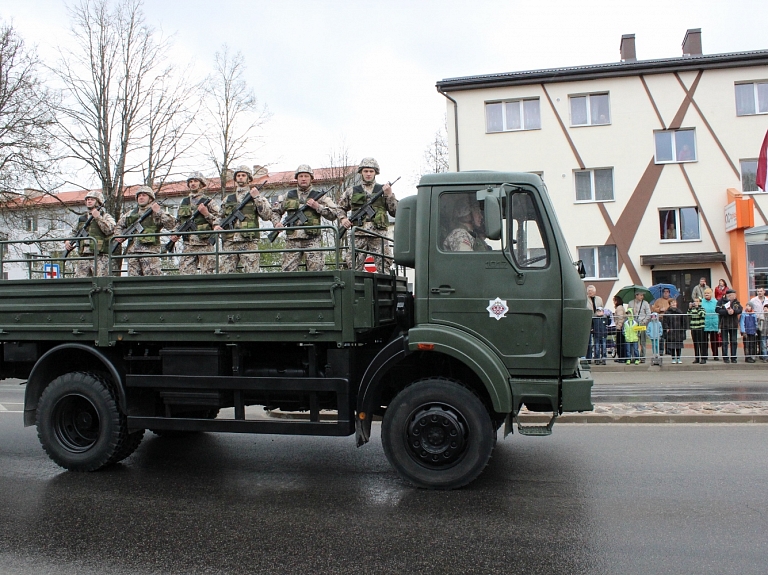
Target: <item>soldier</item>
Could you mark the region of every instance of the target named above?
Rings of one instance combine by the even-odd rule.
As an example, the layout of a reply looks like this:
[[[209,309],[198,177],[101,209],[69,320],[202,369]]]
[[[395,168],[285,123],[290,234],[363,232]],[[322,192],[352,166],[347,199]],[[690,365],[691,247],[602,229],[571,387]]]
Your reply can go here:
[[[489,247],[482,238],[483,218],[478,202],[467,197],[461,197],[454,210],[455,228],[446,236],[442,248],[447,251],[488,251]]]
[[[190,192],[180,203],[177,215],[179,225],[184,224],[196,211],[200,212],[195,218],[196,231],[202,231],[210,230],[219,224],[219,204],[213,199],[206,206],[202,202],[208,198],[203,191],[208,185],[207,179],[199,172],[194,172],[187,178],[187,185]],[[209,242],[210,235],[186,235],[183,240],[183,254],[196,254],[180,256],[179,273],[186,275],[195,274],[199,265],[202,274],[213,274],[215,269],[215,256],[209,255],[195,255],[201,252],[210,252],[213,248]],[[170,238],[175,242],[179,241],[179,236],[174,235]]]
[[[389,221],[388,215],[395,216],[398,202],[389,184],[382,185],[375,182],[375,177],[380,174],[379,163],[373,158],[369,157],[362,160],[357,171],[362,176],[362,185],[355,186],[344,191],[339,201],[339,208],[345,212],[358,210],[376,193],[383,189],[383,195],[372,206],[376,214],[371,218],[366,216],[361,227],[364,230],[387,236]],[[356,259],[354,269],[362,270],[368,254],[356,251],[361,250],[381,254],[383,245],[383,255],[389,258],[376,257],[376,268],[388,274],[391,264],[392,249],[389,242],[378,237],[363,232],[356,235],[355,240]],[[345,216],[339,220],[343,226],[349,229],[354,224]],[[348,267],[352,268],[350,249],[347,257]]]
[[[321,224],[321,218],[331,221],[344,214],[328,196],[324,196],[318,201],[307,198],[313,190],[314,173],[310,165],[302,164],[296,170],[297,189],[288,191],[276,212],[281,215],[287,212],[290,217],[302,206],[307,204],[304,213],[307,218],[306,226],[317,226]],[[324,267],[324,251],[315,251],[322,247],[320,229],[306,230],[298,228],[286,231],[286,250],[304,250],[283,252],[282,271],[296,271],[303,259],[306,264],[307,271],[322,271]],[[276,227],[283,228],[283,224],[279,221]]]
[[[151,234],[158,233],[163,229],[173,230],[176,222],[175,218],[162,210],[161,206],[155,201],[155,193],[150,186],[140,186],[136,192],[137,206],[132,210],[122,215],[115,229],[115,241],[121,244],[128,238],[121,235],[124,231],[135,223],[146,210],[151,209],[154,213],[142,222],[144,229],[143,234]],[[152,254],[159,254],[161,250],[160,236],[131,238],[126,254],[146,254],[150,257],[128,258],[128,272],[130,276],[147,276],[162,275],[162,263],[160,257],[151,257]]]
[[[76,262],[75,271],[75,277],[109,276],[109,251],[112,235],[116,225],[113,217],[103,211],[104,197],[101,191],[89,191],[85,197],[85,204],[88,212],[80,216],[72,235],[76,235],[82,230],[88,219],[92,217],[87,229],[88,235],[96,240],[96,269],[94,269],[93,250],[93,242],[86,239],[81,240],[78,251],[80,256],[92,258],[87,260],[80,260]],[[70,251],[73,246],[70,241],[65,241],[65,248]]]
[[[248,166],[242,165],[236,169],[234,176],[236,191],[227,197],[223,206],[221,219],[225,218],[235,211],[248,193],[253,197],[253,201],[248,203],[241,211],[246,218],[242,221],[237,220],[233,222],[234,229],[241,231],[224,235],[222,244],[224,252],[231,252],[223,255],[220,267],[220,273],[233,273],[237,271],[238,263],[242,264],[244,273],[257,273],[259,269],[260,253],[237,253],[252,250],[257,250],[260,237],[258,231],[243,231],[248,229],[259,230],[259,220],[272,222],[273,226],[279,222],[278,217],[273,212],[268,200],[261,195],[257,189],[251,189],[249,184],[254,180],[251,170]],[[217,225],[213,228],[217,230],[223,229]]]

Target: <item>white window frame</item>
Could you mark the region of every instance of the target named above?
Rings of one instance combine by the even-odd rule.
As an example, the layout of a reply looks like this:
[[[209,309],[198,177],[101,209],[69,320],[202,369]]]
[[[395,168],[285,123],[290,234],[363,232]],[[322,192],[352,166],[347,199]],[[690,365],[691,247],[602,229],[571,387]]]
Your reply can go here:
[[[653,132],[654,144],[654,164],[660,164],[685,163],[698,162],[698,153],[696,139],[695,128],[682,128],[675,130],[657,130]],[[676,134],[680,132],[693,132],[693,159],[687,160],[678,160],[677,157]],[[657,157],[657,150],[656,135],[660,133],[666,133],[671,134],[671,139],[673,159],[669,160],[659,160]]]
[[[30,215],[25,217],[24,221],[25,223],[25,232],[34,232],[38,231],[39,227],[39,220],[37,215]]]
[[[606,167],[604,168],[593,168],[582,170],[581,169],[573,171],[574,194],[575,198],[574,203],[580,204],[587,203],[602,203],[615,201],[615,192],[614,169],[613,167]],[[596,199],[595,193],[596,189],[595,182],[595,171],[599,170],[610,170],[611,174],[611,187],[612,197],[609,199]],[[587,200],[582,200],[578,199],[576,186],[577,176],[578,173],[588,173],[590,174],[590,191],[591,197]]]
[[[616,245],[610,244],[599,246],[577,246],[577,254],[579,254],[579,259],[583,259],[581,257],[580,250],[593,250],[593,257],[594,267],[597,274],[596,276],[585,276],[584,280],[618,280],[618,250]],[[602,277],[599,275],[601,267],[599,257],[599,248],[612,247],[614,248],[616,276]]]
[[[757,157],[753,159],[740,159],[740,171],[741,189],[743,193],[748,194],[764,193],[757,186],[755,181],[755,189],[753,190],[747,190],[745,189],[743,164],[747,162],[755,164],[755,179],[756,181],[756,172],[758,161]]]
[[[757,115],[764,115],[768,114],[768,102],[765,102],[767,108],[766,111],[759,111],[760,103],[758,95],[758,85],[768,84],[768,80],[756,80],[749,82],[736,82],[734,85],[734,102],[737,117]],[[750,113],[739,113],[738,106],[738,101],[736,95],[736,86],[743,86],[745,85],[751,85],[753,89],[753,102],[755,111]]]
[[[610,92],[593,92],[595,93],[573,94],[569,95],[569,103],[570,125],[572,127],[581,127],[602,126],[611,125],[612,121],[612,116],[610,104]],[[608,96],[608,121],[604,123],[596,123],[592,121],[590,100],[594,96]],[[573,116],[572,100],[575,98],[581,98],[586,97],[586,111],[587,121],[586,123],[578,124],[574,123]]]
[[[541,130],[541,106],[539,97],[533,97],[529,98],[521,98],[497,101],[489,101],[485,102],[485,128],[487,134],[491,134],[509,132],[516,132],[537,130]],[[539,126],[535,127],[526,127],[525,122],[524,101],[537,101],[539,108]],[[502,112],[502,130],[498,131],[488,131],[488,105],[500,104]],[[520,111],[521,124],[522,128],[507,129],[506,104],[518,103]]]
[[[676,220],[675,224],[676,230],[676,238],[670,238],[660,237],[660,243],[676,243],[697,242],[701,242],[701,213],[698,206],[681,206],[679,207],[660,207],[658,210],[659,216],[658,220],[660,224],[660,211],[674,211],[676,215]],[[698,238],[682,238],[682,220],[680,211],[684,209],[692,209],[696,210],[698,226]]]

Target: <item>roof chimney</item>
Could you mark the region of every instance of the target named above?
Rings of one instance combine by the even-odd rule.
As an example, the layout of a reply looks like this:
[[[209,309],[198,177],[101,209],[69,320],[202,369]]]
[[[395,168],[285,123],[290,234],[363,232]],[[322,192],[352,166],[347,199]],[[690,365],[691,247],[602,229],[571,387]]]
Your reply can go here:
[[[697,28],[698,29],[688,29],[686,33],[682,47],[683,51],[683,56],[702,56],[701,29]]]
[[[621,61],[626,62],[633,62],[637,60],[636,56],[635,41],[635,34],[626,34],[621,37],[620,49]]]

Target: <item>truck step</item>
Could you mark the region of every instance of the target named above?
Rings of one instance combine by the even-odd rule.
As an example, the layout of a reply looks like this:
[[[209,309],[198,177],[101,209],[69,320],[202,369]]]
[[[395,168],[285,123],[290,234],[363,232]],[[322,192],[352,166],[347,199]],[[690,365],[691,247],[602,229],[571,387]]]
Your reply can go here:
[[[514,420],[517,425],[518,433],[525,436],[547,436],[551,435],[553,426],[557,417],[557,413],[553,413],[553,416],[547,425],[539,426],[523,426],[520,421],[518,416],[514,416]]]

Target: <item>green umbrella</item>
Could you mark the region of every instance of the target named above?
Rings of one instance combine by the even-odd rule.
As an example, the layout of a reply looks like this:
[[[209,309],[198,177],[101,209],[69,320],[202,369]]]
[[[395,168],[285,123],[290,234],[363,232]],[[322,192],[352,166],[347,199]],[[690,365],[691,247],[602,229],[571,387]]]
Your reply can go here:
[[[644,296],[644,300],[650,303],[654,298],[649,289],[643,286],[632,285],[630,286],[626,286],[620,289],[616,294],[617,296],[621,298],[624,303],[629,303],[634,299],[637,293],[642,293]]]

